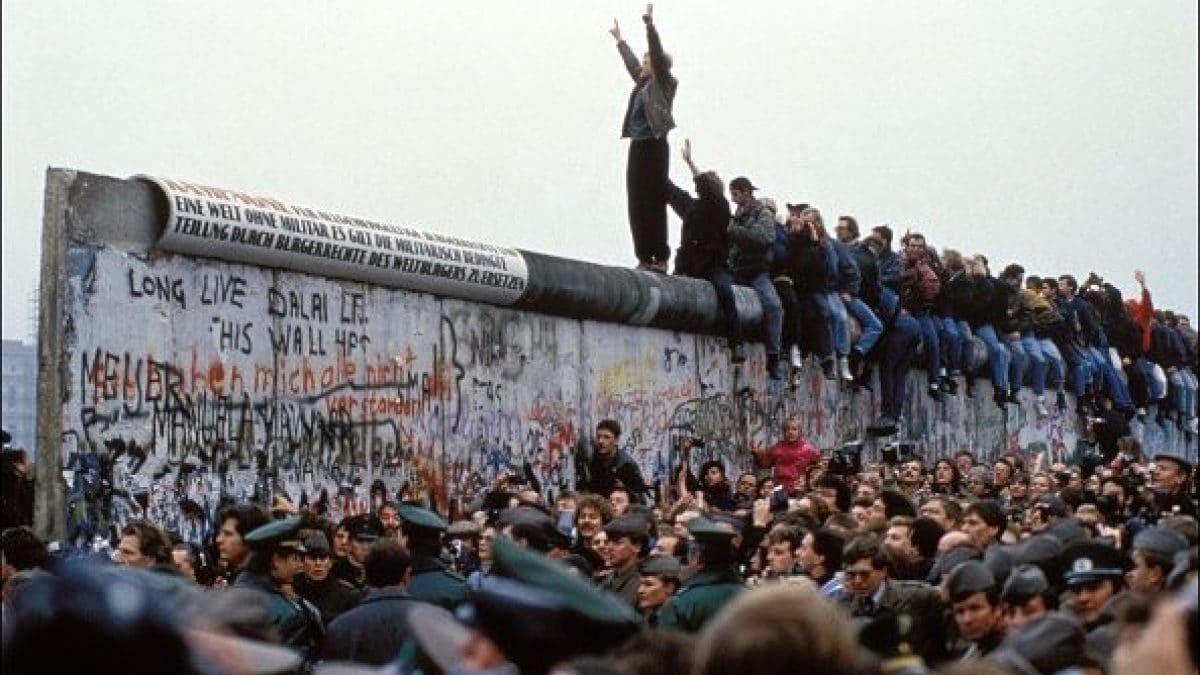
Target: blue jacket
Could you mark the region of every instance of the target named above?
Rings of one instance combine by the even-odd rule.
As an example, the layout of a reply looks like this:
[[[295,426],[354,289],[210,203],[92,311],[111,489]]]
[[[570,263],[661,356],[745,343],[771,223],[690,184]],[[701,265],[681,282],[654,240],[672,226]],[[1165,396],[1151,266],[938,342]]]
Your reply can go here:
[[[838,240],[831,240],[831,244],[836,257],[837,283],[837,292],[848,294],[857,298],[861,292],[862,278],[857,264],[848,246]]]
[[[885,287],[890,289],[899,295],[900,289],[900,284],[903,268],[902,260],[898,253],[890,249],[884,251],[878,256],[877,261],[879,271],[880,283]]]
[[[336,618],[329,626],[322,655],[326,661],[351,661],[371,665],[384,665],[395,659],[402,647],[412,634],[408,619],[409,611],[419,602],[400,589],[373,588],[358,605]]]

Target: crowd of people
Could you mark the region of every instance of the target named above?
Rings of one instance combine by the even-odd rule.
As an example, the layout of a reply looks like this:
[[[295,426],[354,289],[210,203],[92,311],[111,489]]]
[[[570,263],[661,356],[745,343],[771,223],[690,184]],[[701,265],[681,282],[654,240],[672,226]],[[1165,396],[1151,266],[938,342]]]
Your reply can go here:
[[[667,207],[683,220],[673,273],[712,282],[733,361],[740,364],[746,356],[733,285],[752,286],[761,302],[768,376],[775,380],[789,379],[811,357],[830,379],[870,387],[872,366],[878,366],[881,413],[870,429],[879,436],[894,434],[905,397],[910,366],[917,364],[926,371],[929,397],[974,395],[976,374],[988,376],[996,405],[1015,403],[1022,388],[1031,388],[1037,415],[1048,416],[1051,405],[1066,409],[1065,388],[1076,394],[1079,415],[1088,420],[1106,417],[1109,409],[1129,420],[1154,408],[1158,424],[1171,420],[1190,436],[1197,434],[1197,335],[1187,316],[1155,307],[1143,273],[1137,271],[1138,297],[1125,299],[1117,286],[1092,273],[1081,284],[1072,273],[1028,274],[1018,262],[995,268],[986,256],[944,248],[939,252],[921,233],[910,229],[896,242],[893,228],[881,224],[864,233],[853,215],[838,216],[830,233],[820,210],[810,203],[786,203],[782,210],[773,198],[756,198],[756,185],[743,175],[725,184],[716,172],[698,167],[687,139],[681,154],[694,179],[694,196],[670,181],[668,134],[675,127],[671,108],[678,85],[648,5],[644,19],[649,47],[640,63],[616,26],[611,31],[634,83],[624,119],[623,136],[630,138],[627,178],[629,218],[640,269],[665,273],[669,259]],[[975,354],[976,338],[981,341],[987,357]]]
[[[692,462],[704,439],[684,438],[672,488],[654,494],[618,444],[622,429],[614,420],[600,421],[578,492],[561,493],[551,504],[517,476],[504,474],[471,506],[472,519],[448,523],[427,503],[382,500],[372,512],[333,520],[277,497],[273,505],[229,504],[216,515],[213,541],[189,544],[147,520],[125,523],[104,552],[53,552],[27,527],[8,528],[0,537],[4,672],[60,671],[108,662],[134,672],[361,672],[482,673],[767,673],[803,670],[825,673],[967,672],[992,673],[1194,673],[1196,646],[1197,507],[1192,464],[1173,454],[1145,455],[1137,441],[1126,436],[1112,461],[1093,466],[1044,465],[1013,453],[983,464],[969,451],[928,464],[906,447],[886,447],[876,465],[849,448],[823,452],[802,437],[799,419],[787,419],[776,444],[753,455],[756,469],[731,479],[723,461]]]

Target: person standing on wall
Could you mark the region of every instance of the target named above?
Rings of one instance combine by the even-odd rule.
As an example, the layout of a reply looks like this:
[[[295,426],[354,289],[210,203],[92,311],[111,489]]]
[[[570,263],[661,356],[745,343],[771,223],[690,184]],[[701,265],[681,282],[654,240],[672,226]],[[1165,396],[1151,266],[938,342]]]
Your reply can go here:
[[[648,50],[639,61],[623,37],[616,19],[610,32],[616,40],[619,53],[635,85],[630,95],[623,121],[622,138],[631,138],[626,175],[629,220],[639,269],[666,273],[670,252],[667,234],[667,206],[669,163],[668,133],[675,125],[671,112],[678,82],[671,72],[672,60],[663,48],[653,21],[653,6],[649,3],[642,18],[647,28]]]

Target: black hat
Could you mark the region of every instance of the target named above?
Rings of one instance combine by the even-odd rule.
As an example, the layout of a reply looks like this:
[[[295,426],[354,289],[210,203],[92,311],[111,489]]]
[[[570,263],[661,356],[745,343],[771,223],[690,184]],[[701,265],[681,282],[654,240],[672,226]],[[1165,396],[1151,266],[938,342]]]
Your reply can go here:
[[[329,556],[331,553],[331,548],[325,533],[318,530],[311,533],[304,541],[304,549],[307,554],[314,555]]]
[[[407,504],[402,504],[396,509],[405,526],[435,532],[442,532],[446,530],[448,525],[439,515],[429,509]]]
[[[786,204],[788,211],[801,212],[810,207],[810,205],[806,203],[788,203]]]
[[[1097,581],[1108,578],[1121,579],[1125,574],[1125,564],[1122,554],[1111,546],[1097,541],[1086,541],[1071,546],[1064,550],[1062,555],[1065,585],[1070,586]]]
[[[1048,494],[1038,499],[1033,508],[1044,510],[1049,516],[1057,518],[1066,518],[1070,516],[1071,512],[1070,508],[1064,500],[1059,496],[1055,494]]]
[[[511,525],[513,529],[512,534],[514,538],[524,539],[537,550],[546,551],[556,547],[567,548],[571,545],[569,538],[558,529],[554,520],[547,514],[540,510],[526,506],[519,506],[501,511],[499,522],[503,527]]]
[[[244,540],[247,546],[257,551],[288,549],[304,552],[305,548],[299,537],[299,531],[303,520],[298,516],[290,516],[285,518],[269,522],[251,531],[245,535]]]
[[[985,551],[983,559],[984,563],[992,574],[997,586],[1002,586],[1007,579],[1015,563],[1015,557],[1011,551],[1006,547],[1002,546],[991,546]]]
[[[1014,556],[1016,564],[1030,563],[1045,567],[1060,557],[1065,547],[1059,539],[1051,535],[1042,533],[1031,537],[1019,543],[1014,546]]]
[[[721,543],[730,544],[739,533],[733,529],[732,524],[719,523],[702,516],[694,518],[687,523],[687,529],[697,541],[704,543]]]
[[[993,590],[996,586],[996,580],[986,564],[977,560],[968,560],[957,565],[950,573],[946,581],[946,587],[951,599],[961,600],[976,593],[986,593]]]
[[[733,190],[733,189],[749,191],[755,191],[757,189],[747,177],[743,176],[739,176],[730,181],[730,189]]]
[[[1132,549],[1154,554],[1171,559],[1179,552],[1190,548],[1187,539],[1181,534],[1173,530],[1156,526],[1141,530],[1133,540]]]
[[[624,537],[633,538],[643,542],[648,536],[648,523],[645,517],[634,515],[625,515],[609,522],[603,529],[611,541]]]
[[[1064,547],[1068,547],[1078,543],[1087,541],[1089,534],[1077,518],[1066,518],[1057,521],[1050,525],[1044,532],[1044,533],[1057,539]]]
[[[343,524],[352,539],[360,541],[373,541],[383,536],[383,527],[379,518],[373,515],[361,514],[347,519]]]
[[[640,574],[646,576],[656,576],[679,580],[682,570],[681,562],[674,556],[662,554],[650,555],[640,563],[639,570]]]
[[[1074,618],[1058,612],[1052,612],[1035,619],[1012,632],[988,658],[1010,666],[1016,672],[1030,672],[1048,675],[1076,666],[1092,665],[1093,660],[1087,656],[1085,632],[1081,624]]]
[[[1023,564],[1014,569],[1005,583],[1001,593],[1001,599],[1005,602],[1013,604],[1022,604],[1048,590],[1049,583],[1045,574],[1041,568],[1033,564]]]

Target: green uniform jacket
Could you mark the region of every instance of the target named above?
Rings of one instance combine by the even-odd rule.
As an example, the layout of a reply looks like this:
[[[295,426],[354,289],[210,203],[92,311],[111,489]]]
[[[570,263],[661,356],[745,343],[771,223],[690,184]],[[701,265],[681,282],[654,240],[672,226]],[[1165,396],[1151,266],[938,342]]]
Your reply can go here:
[[[466,600],[468,587],[463,577],[448,570],[443,562],[433,557],[414,555],[412,565],[412,575],[407,591],[413,599],[437,605],[451,611]]]
[[[638,606],[637,589],[640,582],[640,575],[638,566],[636,562],[624,571],[616,570],[602,583],[601,588],[619,597],[630,606],[636,610]]]
[[[267,597],[272,624],[278,629],[282,643],[300,650],[308,658],[324,639],[324,626],[320,618],[319,610],[302,599],[289,597],[282,592],[269,578],[242,570],[232,586],[242,588],[247,588],[259,591]]]
[[[663,630],[696,633],[726,604],[746,589],[736,569],[732,566],[702,568],[664,605],[659,616],[658,627]]]

